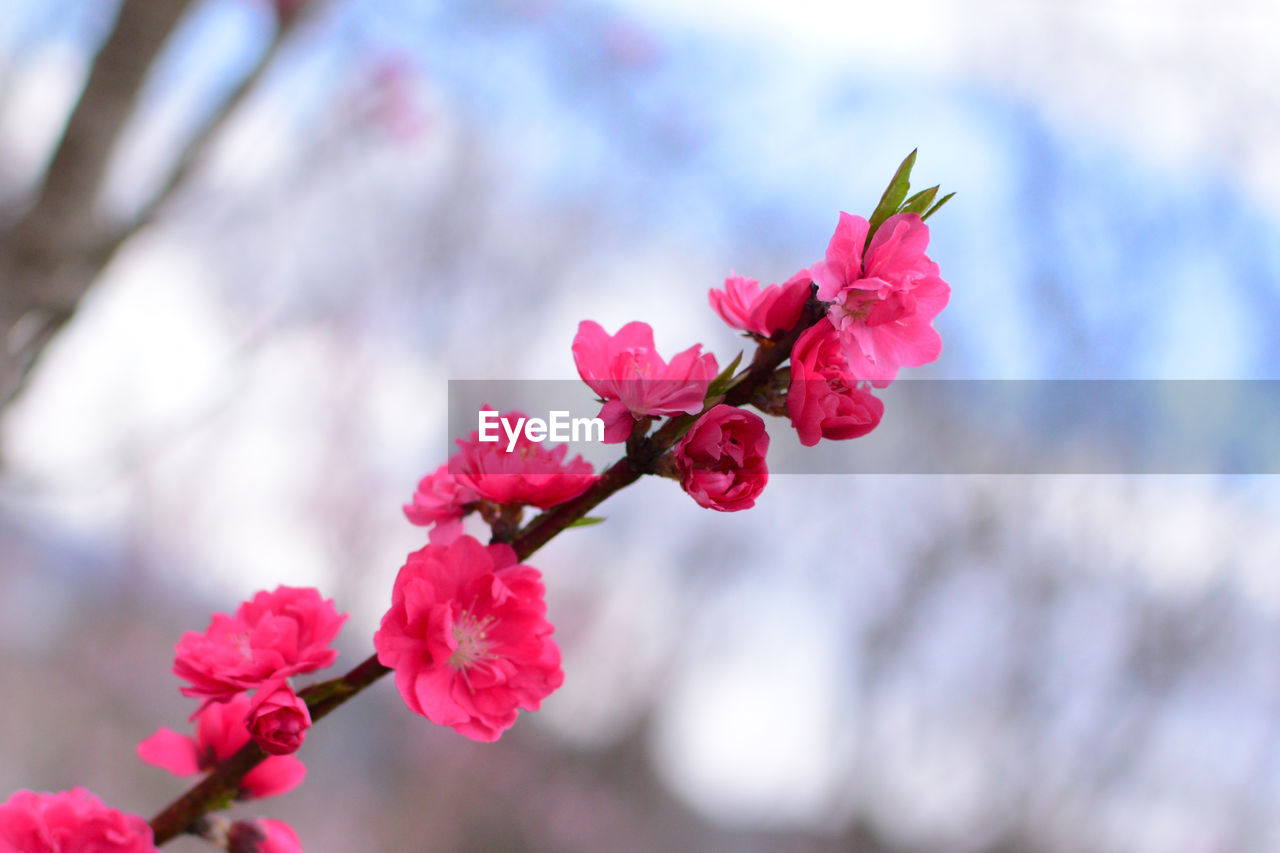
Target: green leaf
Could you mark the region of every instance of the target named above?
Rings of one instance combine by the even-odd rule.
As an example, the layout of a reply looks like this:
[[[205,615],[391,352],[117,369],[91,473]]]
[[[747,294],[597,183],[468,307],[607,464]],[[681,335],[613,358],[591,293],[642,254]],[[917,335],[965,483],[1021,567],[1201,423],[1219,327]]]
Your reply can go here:
[[[867,233],[866,245],[870,244],[871,240],[879,226],[899,209],[906,197],[909,187],[909,179],[917,154],[917,150],[913,150],[904,160],[898,168],[875,209],[869,221],[870,226]]]
[[[738,367],[743,359],[743,352],[740,351],[730,365],[721,372],[709,385],[707,395],[707,399],[723,394],[728,387],[732,380]]]
[[[206,811],[217,811],[226,810],[232,807],[236,798],[237,791],[232,791],[217,796],[211,799],[205,807]]]
[[[604,517],[598,517],[584,516],[568,524],[567,527],[582,527],[595,525],[603,522],[607,519]]]
[[[900,213],[910,213],[923,214],[933,202],[939,188],[939,184],[924,190],[910,196],[898,211]]]
[[[944,205],[949,200],[955,195],[955,192],[951,192],[946,195],[930,208],[927,212],[922,215],[922,221],[926,220]]]

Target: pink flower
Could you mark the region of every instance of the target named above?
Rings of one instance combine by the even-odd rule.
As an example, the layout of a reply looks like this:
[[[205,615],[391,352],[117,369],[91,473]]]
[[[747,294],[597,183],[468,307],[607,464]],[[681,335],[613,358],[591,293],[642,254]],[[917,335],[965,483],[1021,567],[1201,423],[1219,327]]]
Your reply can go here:
[[[796,342],[791,355],[791,376],[787,399],[787,411],[803,445],[812,446],[822,438],[841,440],[859,437],[868,433],[880,423],[884,409],[883,402],[861,387],[850,371],[837,333],[828,320],[824,318],[801,334]]]
[[[714,407],[699,419],[675,448],[675,458],[683,488],[701,506],[721,511],[735,511],[750,508],[767,483],[768,475],[765,459],[769,441],[763,420],[755,414],[724,404]]]
[[[281,821],[266,819],[259,819],[250,821],[238,821],[232,824],[227,836],[228,846],[228,853],[303,853],[297,834],[288,824]]]
[[[143,818],[107,807],[100,799],[84,788],[75,788],[61,793],[38,793],[27,790],[17,791],[0,806],[0,850],[4,853],[156,853],[152,831]]]
[[[730,327],[762,337],[768,337],[794,327],[801,315],[811,290],[812,276],[807,268],[796,274],[781,285],[773,284],[761,290],[758,281],[733,274],[726,278],[723,290],[713,289],[709,291],[710,305]]]
[[[447,546],[431,545],[411,554],[395,581],[391,605],[373,639],[380,663],[395,669],[396,685],[410,710],[475,740],[494,741],[515,722],[518,709],[533,711],[563,682],[559,649],[551,637],[554,628],[545,617],[544,587],[537,569],[517,563],[514,549],[502,544],[485,546],[465,534]]]
[[[938,276],[939,267],[924,254],[929,238],[928,228],[917,214],[898,214],[890,217],[879,227],[864,255],[863,248],[869,228],[867,220],[842,212],[824,259],[811,268],[820,299],[831,302],[827,315],[841,336],[852,373],[881,387],[894,379],[900,366],[918,366],[935,360],[941,352],[941,339],[931,323],[949,300],[950,287]]]
[[[433,526],[429,534],[430,542],[446,545],[462,533],[462,520],[466,512],[465,505],[480,501],[480,496],[471,488],[460,483],[449,471],[447,465],[441,465],[435,472],[422,478],[413,497],[413,502],[403,507],[405,515],[411,523],[421,526]]]
[[[142,761],[180,776],[190,776],[211,770],[219,763],[231,757],[250,741],[251,737],[247,723],[251,700],[247,694],[240,693],[227,702],[209,704],[197,717],[195,737],[187,736],[167,728],[161,728],[154,734],[137,745],[137,754]],[[294,756],[270,756],[243,777],[239,794],[240,799],[263,798],[283,794],[299,785],[307,775],[305,765]]]
[[[609,336],[599,324],[589,320],[581,322],[572,346],[576,366],[582,379],[606,402],[599,415],[605,422],[604,442],[609,443],[623,442],[629,436],[634,420],[647,415],[695,414],[701,410],[709,385],[719,370],[713,354],[700,355],[701,345],[696,345],[676,355],[669,364],[656,353],[651,326],[641,322],[628,323],[614,336]]]
[[[285,680],[281,679],[269,683],[258,690],[251,701],[248,714],[247,727],[254,741],[268,754],[277,756],[293,754],[300,747],[312,722],[306,702],[299,698]]]
[[[204,698],[208,701],[226,701],[240,691],[255,688],[272,679],[310,672],[331,665],[337,657],[337,651],[329,647],[348,615],[338,613],[332,600],[322,599],[317,589],[280,586],[273,592],[260,592],[240,606],[235,617],[215,612],[206,633],[187,632],[177,644],[173,672],[192,686],[180,688],[183,695]]]
[[[512,411],[499,415],[498,441],[480,441],[480,432],[474,431],[467,440],[455,440],[460,452],[450,458],[448,468],[459,485],[490,501],[503,504],[527,504],[546,509],[578,496],[597,480],[593,467],[579,455],[566,463],[568,446],[562,444],[549,449],[541,442],[531,441],[517,424],[525,420],[523,412]],[[518,435],[510,451],[507,429],[518,430]],[[453,539],[443,539],[437,544],[445,544]],[[505,420],[509,427],[499,426]]]

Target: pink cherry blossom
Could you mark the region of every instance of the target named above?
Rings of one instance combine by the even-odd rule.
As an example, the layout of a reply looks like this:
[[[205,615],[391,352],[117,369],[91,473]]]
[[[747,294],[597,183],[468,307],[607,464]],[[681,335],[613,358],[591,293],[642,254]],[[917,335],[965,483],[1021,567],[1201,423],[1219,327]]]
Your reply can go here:
[[[209,701],[226,701],[240,691],[255,688],[272,679],[314,671],[332,664],[338,655],[329,645],[337,635],[347,615],[338,613],[332,600],[322,599],[317,589],[281,586],[272,592],[260,592],[241,605],[234,617],[215,612],[206,633],[187,632],[177,644],[173,672],[191,685],[180,689],[183,695],[203,698]]]
[[[635,420],[647,415],[673,415],[700,412],[709,386],[719,369],[713,354],[701,354],[701,344],[696,345],[676,355],[668,365],[655,350],[652,328],[647,323],[633,322],[625,325],[612,337],[597,323],[588,320],[581,322],[571,348],[580,377],[606,402],[599,415],[605,422],[604,442],[611,443],[626,441]]]
[[[494,741],[516,721],[518,709],[537,711],[543,699],[563,683],[559,649],[551,637],[553,626],[547,621],[542,578],[536,569],[518,563],[513,549],[503,544],[485,546],[466,534],[447,546],[433,544],[411,554],[395,580],[391,605],[373,639],[380,663],[394,669],[397,687],[410,710],[475,740]]]
[[[812,277],[808,269],[799,272],[782,284],[770,285],[762,290],[757,280],[732,274],[725,279],[724,290],[713,289],[708,292],[711,306],[729,326],[762,337],[768,337],[794,327],[801,315],[811,290]]]
[[[701,506],[721,511],[735,511],[750,508],[767,483],[768,475],[765,459],[770,441],[763,420],[755,414],[724,404],[714,407],[700,418],[675,448],[675,459],[683,488]]]
[[[297,835],[290,825],[281,821],[268,819],[260,819],[248,821],[238,821],[232,824],[227,836],[227,853],[302,853],[301,845]]]
[[[258,690],[251,701],[248,714],[247,727],[254,741],[269,755],[290,755],[300,747],[312,722],[306,702],[299,698],[285,680],[281,679],[268,683]]]
[[[792,350],[790,384],[787,396],[787,412],[803,446],[812,446],[822,438],[841,440],[854,438],[867,434],[880,423],[884,409],[883,402],[861,387],[850,371],[838,334],[828,320],[824,318],[801,334]]]
[[[818,288],[817,298],[831,302],[827,316],[841,336],[853,375],[882,386],[895,378],[899,367],[921,365],[935,360],[941,352],[941,339],[931,323],[949,300],[950,288],[939,276],[939,267],[924,254],[929,238],[928,228],[916,213],[891,215],[879,228],[863,253],[869,226],[868,220],[842,212],[824,259],[810,268]]]
[[[431,542],[445,545],[462,534],[462,520],[466,512],[466,506],[480,500],[480,496],[471,488],[460,483],[454,475],[449,473],[448,465],[441,465],[435,472],[422,478],[419,483],[412,502],[403,507],[404,513],[411,523],[421,526],[432,526],[428,536]]]
[[[0,850],[4,853],[156,853],[152,831],[143,818],[110,808],[85,788],[75,788],[61,793],[38,793],[27,790],[17,791],[0,806]]]
[[[459,452],[450,458],[447,468],[459,485],[490,501],[503,504],[524,504],[546,509],[578,496],[597,480],[593,467],[579,455],[566,462],[568,446],[563,444],[549,448],[541,442],[532,441],[521,431],[512,448],[508,451],[508,437],[499,429],[500,441],[479,441],[479,431],[472,432],[468,439],[456,439]],[[516,410],[499,415],[513,426],[526,416]],[[452,539],[445,539],[437,544],[445,544]]]
[[[195,736],[188,736],[167,728],[161,728],[154,734],[137,745],[137,754],[142,761],[180,776],[196,775],[213,769],[218,763],[231,757],[251,740],[248,720],[251,698],[242,692],[225,703],[211,703],[197,716]],[[243,799],[263,798],[283,794],[299,785],[306,776],[306,767],[294,756],[270,756],[248,773],[242,781],[239,796]]]

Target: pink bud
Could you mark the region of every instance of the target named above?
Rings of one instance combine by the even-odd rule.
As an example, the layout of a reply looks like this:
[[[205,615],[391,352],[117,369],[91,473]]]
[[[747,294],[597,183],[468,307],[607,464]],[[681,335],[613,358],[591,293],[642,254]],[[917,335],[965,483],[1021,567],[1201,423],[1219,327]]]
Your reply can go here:
[[[701,506],[721,511],[735,511],[750,508],[767,483],[768,475],[765,459],[769,441],[763,420],[758,415],[724,404],[714,407],[700,418],[676,447],[675,458],[683,488]]]
[[[291,754],[300,747],[311,724],[311,718],[306,703],[298,697],[286,681],[281,680],[265,684],[254,696],[249,709],[248,728],[255,742],[267,753],[278,756]]]
[[[232,824],[227,836],[227,853],[303,853],[297,834],[286,822],[268,819],[259,819],[248,821],[238,821]]]
[[[840,440],[856,438],[869,433],[880,423],[884,409],[883,403],[856,379],[848,364],[839,335],[826,318],[800,335],[792,351],[790,384],[787,396],[787,411],[803,446],[813,446],[822,438]]]
[[[799,320],[810,293],[812,279],[808,269],[797,273],[783,284],[774,284],[762,289],[757,281],[733,274],[725,279],[724,288],[709,290],[709,299],[712,307],[729,326],[762,337],[767,337],[792,328]]]

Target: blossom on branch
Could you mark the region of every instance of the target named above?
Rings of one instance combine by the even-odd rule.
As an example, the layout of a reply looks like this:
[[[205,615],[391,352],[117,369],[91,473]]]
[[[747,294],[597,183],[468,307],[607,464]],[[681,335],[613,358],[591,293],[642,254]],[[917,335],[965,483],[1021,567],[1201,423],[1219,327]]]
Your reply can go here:
[[[839,440],[856,438],[869,433],[880,423],[884,409],[884,403],[860,385],[849,368],[837,331],[825,317],[799,336],[792,351],[790,381],[786,400],[787,412],[802,444],[810,447],[823,438]]]
[[[402,508],[409,521],[415,525],[432,527],[429,534],[430,541],[439,544],[448,544],[462,534],[462,520],[466,512],[466,505],[479,501],[480,497],[473,489],[460,483],[457,477],[450,473],[448,465],[440,465],[435,472],[422,478],[419,482],[411,503]]]
[[[160,728],[155,734],[139,743],[136,751],[142,761],[180,776],[194,775],[211,770],[219,763],[231,757],[251,740],[248,719],[252,699],[242,692],[228,702],[210,704],[197,716],[195,736],[184,735],[168,728]],[[263,798],[283,794],[299,785],[307,775],[305,765],[294,756],[274,755],[267,758],[246,774],[241,783],[239,795],[241,799]]]
[[[270,680],[313,671],[331,665],[339,654],[330,646],[348,615],[338,613],[332,599],[322,599],[317,589],[282,586],[271,592],[262,591],[241,605],[234,617],[216,612],[206,633],[187,632],[175,646],[174,673],[191,684],[180,689],[183,695],[214,701],[227,701],[240,691],[256,688]]]
[[[293,754],[300,747],[312,722],[306,702],[299,698],[285,680],[281,679],[269,683],[258,690],[251,701],[248,713],[247,726],[254,741],[268,754],[277,756]]]
[[[649,415],[695,414],[701,410],[710,384],[719,371],[714,354],[701,354],[701,345],[697,344],[676,355],[669,364],[656,352],[652,328],[644,322],[627,323],[612,337],[596,322],[588,320],[581,322],[571,348],[580,377],[606,402],[599,413],[605,424],[604,441],[610,444],[627,440],[636,419]]]
[[[799,272],[782,284],[772,284],[762,290],[758,281],[733,274],[726,278],[723,289],[709,290],[710,305],[729,326],[765,338],[794,327],[801,315],[811,290],[812,277],[808,269]]]
[[[884,221],[863,252],[869,228],[868,220],[842,212],[824,259],[811,267],[819,299],[830,302],[828,317],[840,335],[852,375],[882,388],[895,378],[899,367],[919,366],[936,360],[941,352],[941,338],[931,323],[948,302],[950,287],[939,276],[939,267],[924,254],[929,238],[928,227],[916,213],[895,214]]]
[[[551,448],[539,441],[532,440],[521,430],[512,440],[503,435],[499,441],[480,441],[479,431],[473,431],[467,440],[457,439],[458,453],[451,456],[447,468],[459,485],[492,502],[513,505],[526,504],[546,509],[578,496],[597,480],[593,466],[579,455],[566,462],[568,445],[560,444]],[[511,411],[499,416],[499,423],[517,424],[526,420],[523,412]],[[453,538],[446,538],[439,544],[446,544]]]
[[[546,618],[543,584],[538,570],[518,563],[513,549],[503,544],[485,546],[466,534],[449,545],[430,545],[409,555],[394,584],[391,605],[373,639],[380,663],[395,670],[396,686],[410,710],[475,740],[494,741],[516,721],[518,710],[537,711],[543,699],[563,683],[559,649],[551,637],[554,628]]]
[[[143,818],[110,808],[85,788],[75,788],[61,793],[38,793],[26,790],[17,791],[0,806],[0,850],[4,853],[155,853],[152,830]]]
[[[711,409],[699,419],[675,448],[674,456],[684,490],[701,506],[721,511],[735,511],[750,508],[767,483],[768,475],[765,458],[770,440],[763,421],[758,415],[721,403]]]

